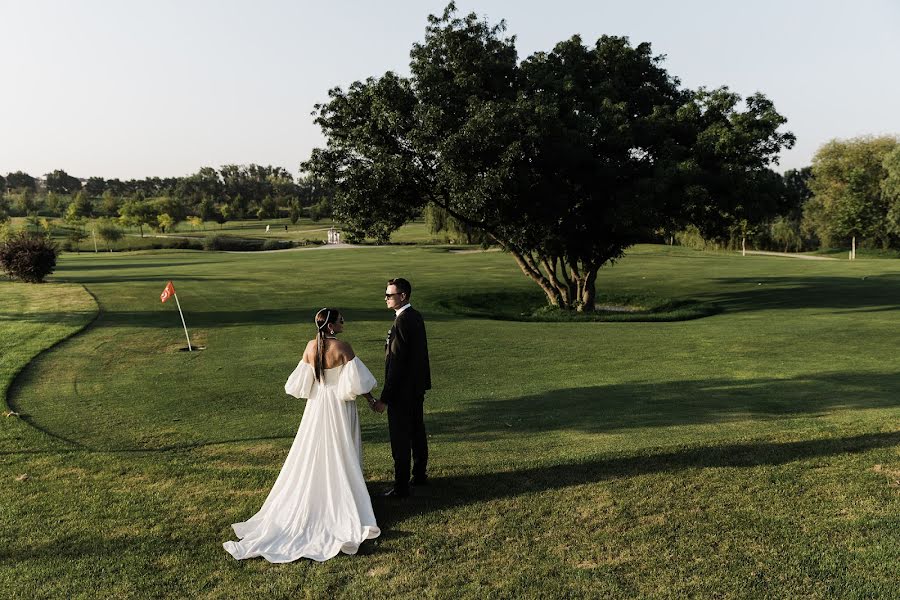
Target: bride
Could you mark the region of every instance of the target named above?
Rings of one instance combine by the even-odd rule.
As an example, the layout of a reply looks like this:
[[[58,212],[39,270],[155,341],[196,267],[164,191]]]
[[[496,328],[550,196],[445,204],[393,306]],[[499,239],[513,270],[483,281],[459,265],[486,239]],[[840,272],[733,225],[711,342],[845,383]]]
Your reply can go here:
[[[344,320],[337,309],[322,308],[316,315],[317,336],[307,344],[301,360],[286,382],[284,391],[298,398],[308,398],[299,429],[276,482],[258,513],[246,521],[231,525],[240,541],[225,542],[223,546],[236,560],[260,556],[273,563],[291,562],[303,557],[324,562],[341,552],[354,555],[363,541],[380,536],[362,471],[361,435],[355,399],[359,394],[365,396],[374,410],[381,412],[385,408],[370,393],[377,383],[372,374],[354,353],[350,345],[335,338],[343,329]]]

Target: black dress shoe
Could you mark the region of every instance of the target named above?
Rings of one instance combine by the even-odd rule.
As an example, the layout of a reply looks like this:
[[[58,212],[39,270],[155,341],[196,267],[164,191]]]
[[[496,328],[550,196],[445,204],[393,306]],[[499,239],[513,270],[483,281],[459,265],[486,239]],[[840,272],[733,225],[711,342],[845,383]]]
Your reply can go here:
[[[430,482],[427,475],[420,477],[413,477],[409,483],[413,486],[428,486]]]
[[[383,494],[383,497],[388,498],[392,498],[396,499],[405,498],[409,496],[410,494],[409,490],[404,490],[396,488],[392,488]]]

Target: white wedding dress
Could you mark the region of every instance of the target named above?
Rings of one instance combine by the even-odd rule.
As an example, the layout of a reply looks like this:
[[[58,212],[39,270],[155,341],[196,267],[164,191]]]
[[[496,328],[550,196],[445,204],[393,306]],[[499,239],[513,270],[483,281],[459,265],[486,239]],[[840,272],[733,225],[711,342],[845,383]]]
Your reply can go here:
[[[240,541],[223,543],[224,547],[236,560],[260,556],[273,563],[291,562],[302,557],[324,562],[341,552],[354,555],[362,542],[380,535],[362,472],[361,437],[355,398],[372,390],[378,382],[358,357],[342,365],[324,371],[321,383],[316,381],[312,365],[301,361],[285,383],[285,392],[298,398],[308,398],[299,429],[276,482],[259,512],[245,522],[231,525]]]

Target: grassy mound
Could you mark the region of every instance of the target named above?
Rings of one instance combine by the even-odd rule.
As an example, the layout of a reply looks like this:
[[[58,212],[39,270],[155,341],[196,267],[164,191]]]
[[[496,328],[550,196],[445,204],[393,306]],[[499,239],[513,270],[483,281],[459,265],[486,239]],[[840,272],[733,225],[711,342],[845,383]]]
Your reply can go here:
[[[439,305],[445,310],[468,317],[501,320],[533,322],[667,322],[697,319],[720,312],[720,308],[712,304],[689,299],[676,300],[657,297],[646,294],[599,294],[595,310],[591,312],[579,312],[548,306],[542,293],[494,292],[492,293],[457,295],[440,300]]]

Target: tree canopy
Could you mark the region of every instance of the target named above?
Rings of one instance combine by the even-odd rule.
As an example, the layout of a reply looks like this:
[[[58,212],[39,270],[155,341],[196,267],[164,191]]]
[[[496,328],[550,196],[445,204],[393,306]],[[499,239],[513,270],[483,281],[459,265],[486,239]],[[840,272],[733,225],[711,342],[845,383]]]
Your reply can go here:
[[[81,181],[77,178],[70,175],[63,170],[56,170],[46,175],[45,182],[46,188],[48,192],[63,194],[73,194],[82,189]]]
[[[633,47],[627,38],[604,36],[588,47],[576,36],[518,62],[514,38],[504,36],[505,24],[490,25],[473,14],[460,18],[451,3],[440,17],[430,15],[424,41],[413,45],[408,79],[390,72],[329,91],[329,101],[316,107],[316,120],[326,137],[327,147],[316,149],[303,167],[333,187],[336,214],[350,229],[381,239],[432,204],[461,223],[479,229],[512,254],[523,272],[541,287],[552,305],[583,310],[594,309],[597,272],[660,226],[694,221],[708,231],[717,231],[739,219],[752,217],[763,200],[771,195],[771,170],[781,148],[793,145],[793,135],[777,131],[786,121],[762,93],[743,100],[726,89],[692,91],[681,87],[645,42]]]
[[[870,239],[883,247],[888,247],[897,234],[890,218],[893,201],[891,177],[894,153],[900,144],[895,136],[861,137],[848,140],[832,140],[821,147],[813,158],[812,175],[808,185],[814,195],[804,207],[805,228],[814,232],[826,246],[846,242],[855,237]]]

